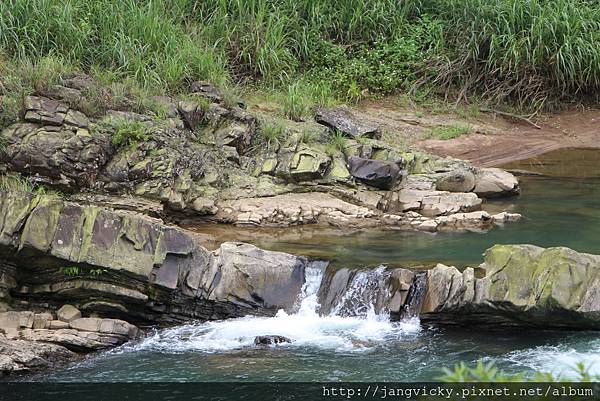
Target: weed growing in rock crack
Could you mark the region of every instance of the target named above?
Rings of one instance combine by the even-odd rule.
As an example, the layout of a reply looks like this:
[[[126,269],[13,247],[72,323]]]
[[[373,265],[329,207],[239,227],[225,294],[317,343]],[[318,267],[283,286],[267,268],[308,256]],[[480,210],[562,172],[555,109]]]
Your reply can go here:
[[[309,144],[318,142],[320,136],[319,132],[313,131],[309,129],[305,129],[296,134],[297,136],[298,143]]]
[[[77,266],[67,266],[61,268],[60,271],[63,274],[70,277],[78,276],[79,275],[81,271],[79,267]]]
[[[108,272],[108,270],[106,269],[96,268],[98,269],[91,269],[89,270],[89,274],[93,276],[99,276],[103,274]]]
[[[139,121],[130,120],[125,118],[111,118],[109,123],[115,130],[112,136],[112,141],[113,145],[120,147],[125,145],[130,146],[135,146],[140,142],[148,142],[152,137],[152,133],[150,132],[146,123]]]
[[[286,127],[276,122],[268,122],[264,121],[261,125],[259,132],[263,139],[266,143],[269,151],[278,147],[285,135]]]
[[[471,132],[471,128],[467,126],[446,126],[442,127],[437,127],[432,129],[430,133],[432,137],[435,137],[442,140],[447,140],[459,137],[463,135],[467,134]]]
[[[344,152],[346,148],[348,145],[348,140],[341,131],[337,130],[334,130],[332,134],[330,136],[329,141],[332,146],[342,152]]]

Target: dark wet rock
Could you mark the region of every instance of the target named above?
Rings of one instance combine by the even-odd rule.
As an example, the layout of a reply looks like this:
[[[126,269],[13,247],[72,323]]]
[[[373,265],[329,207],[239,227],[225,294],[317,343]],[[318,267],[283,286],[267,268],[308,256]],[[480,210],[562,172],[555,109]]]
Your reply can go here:
[[[348,170],[352,176],[371,186],[382,189],[390,189],[394,187],[396,183],[402,180],[403,172],[397,163],[393,163],[370,159],[365,159],[353,156],[348,158]]]
[[[374,125],[361,120],[356,117],[348,110],[344,108],[336,108],[332,109],[322,109],[317,112],[315,116],[316,121],[334,130],[338,131],[351,138],[365,137],[370,138],[379,138],[381,133],[377,126]]]
[[[278,335],[261,335],[263,336],[259,336],[255,337],[254,342],[255,345],[273,345],[285,343],[290,343],[293,341],[289,338],[284,336]]]
[[[485,198],[492,198],[512,196],[519,194],[520,190],[518,181],[515,176],[508,172],[497,168],[482,168],[477,171],[475,178],[475,188],[472,190],[478,195]]]

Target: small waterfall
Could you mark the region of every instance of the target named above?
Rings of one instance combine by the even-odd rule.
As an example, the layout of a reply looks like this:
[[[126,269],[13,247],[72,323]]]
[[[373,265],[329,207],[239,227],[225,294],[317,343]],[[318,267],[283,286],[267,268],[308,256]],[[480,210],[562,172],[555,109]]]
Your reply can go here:
[[[408,319],[398,322],[392,322],[387,308],[391,298],[389,282],[391,273],[383,266],[373,269],[362,269],[356,270],[327,268],[327,262],[312,262],[305,270],[305,280],[292,311],[279,310],[274,317],[245,316],[241,318],[190,324],[162,330],[128,350],[150,349],[168,353],[191,351],[214,353],[246,348],[254,348],[254,337],[262,335],[280,335],[290,338],[293,342],[277,346],[326,349],[347,352],[360,352],[375,347],[381,346],[405,336],[419,335],[420,329],[419,319]],[[128,352],[126,348],[117,352]]]
[[[305,281],[303,285],[293,308],[293,312],[299,314],[305,314],[318,313],[320,308],[318,297],[318,293],[323,277],[325,269],[329,262],[319,261],[313,261],[305,270]]]
[[[406,318],[415,317],[419,315],[423,301],[427,291],[427,272],[422,272],[420,273],[416,273],[414,277],[413,282],[408,292],[406,301],[402,309],[401,318]]]
[[[375,269],[357,271],[352,274],[348,282],[346,290],[341,297],[335,303],[330,310],[329,315],[348,317],[359,317],[366,318],[369,314],[374,315],[385,314],[386,310],[387,302],[390,296],[387,281],[389,274],[384,266],[380,266]]]

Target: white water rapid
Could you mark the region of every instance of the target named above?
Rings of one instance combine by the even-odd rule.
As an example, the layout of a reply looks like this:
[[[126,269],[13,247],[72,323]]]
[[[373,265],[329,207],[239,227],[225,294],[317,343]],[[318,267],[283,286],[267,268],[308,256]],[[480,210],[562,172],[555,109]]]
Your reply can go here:
[[[187,352],[191,351],[220,352],[254,346],[254,337],[261,335],[282,335],[291,339],[293,343],[276,345],[280,347],[313,347],[345,352],[358,352],[365,351],[389,341],[416,334],[420,331],[419,319],[414,317],[400,322],[390,322],[389,317],[386,313],[374,314],[374,298],[363,291],[373,291],[372,284],[378,282],[376,275],[384,274],[384,269],[377,269],[368,274],[360,275],[352,283],[344,299],[343,307],[336,308],[327,316],[319,316],[319,303],[317,294],[323,275],[323,270],[319,268],[307,268],[306,279],[293,314],[281,310],[273,317],[259,317],[249,316],[241,318],[195,324],[191,324],[160,331],[135,346],[135,350],[148,349],[167,352]],[[354,309],[350,314],[347,309],[350,304]],[[351,297],[352,302],[347,302]]]

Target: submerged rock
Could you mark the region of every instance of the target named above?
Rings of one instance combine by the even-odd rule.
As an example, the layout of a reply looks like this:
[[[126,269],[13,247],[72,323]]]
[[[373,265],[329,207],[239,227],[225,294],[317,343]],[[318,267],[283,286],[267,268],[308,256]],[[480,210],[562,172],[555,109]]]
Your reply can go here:
[[[284,343],[290,343],[293,341],[289,338],[284,336],[278,335],[262,335],[264,336],[259,336],[255,337],[254,342],[255,345],[274,345]]]

